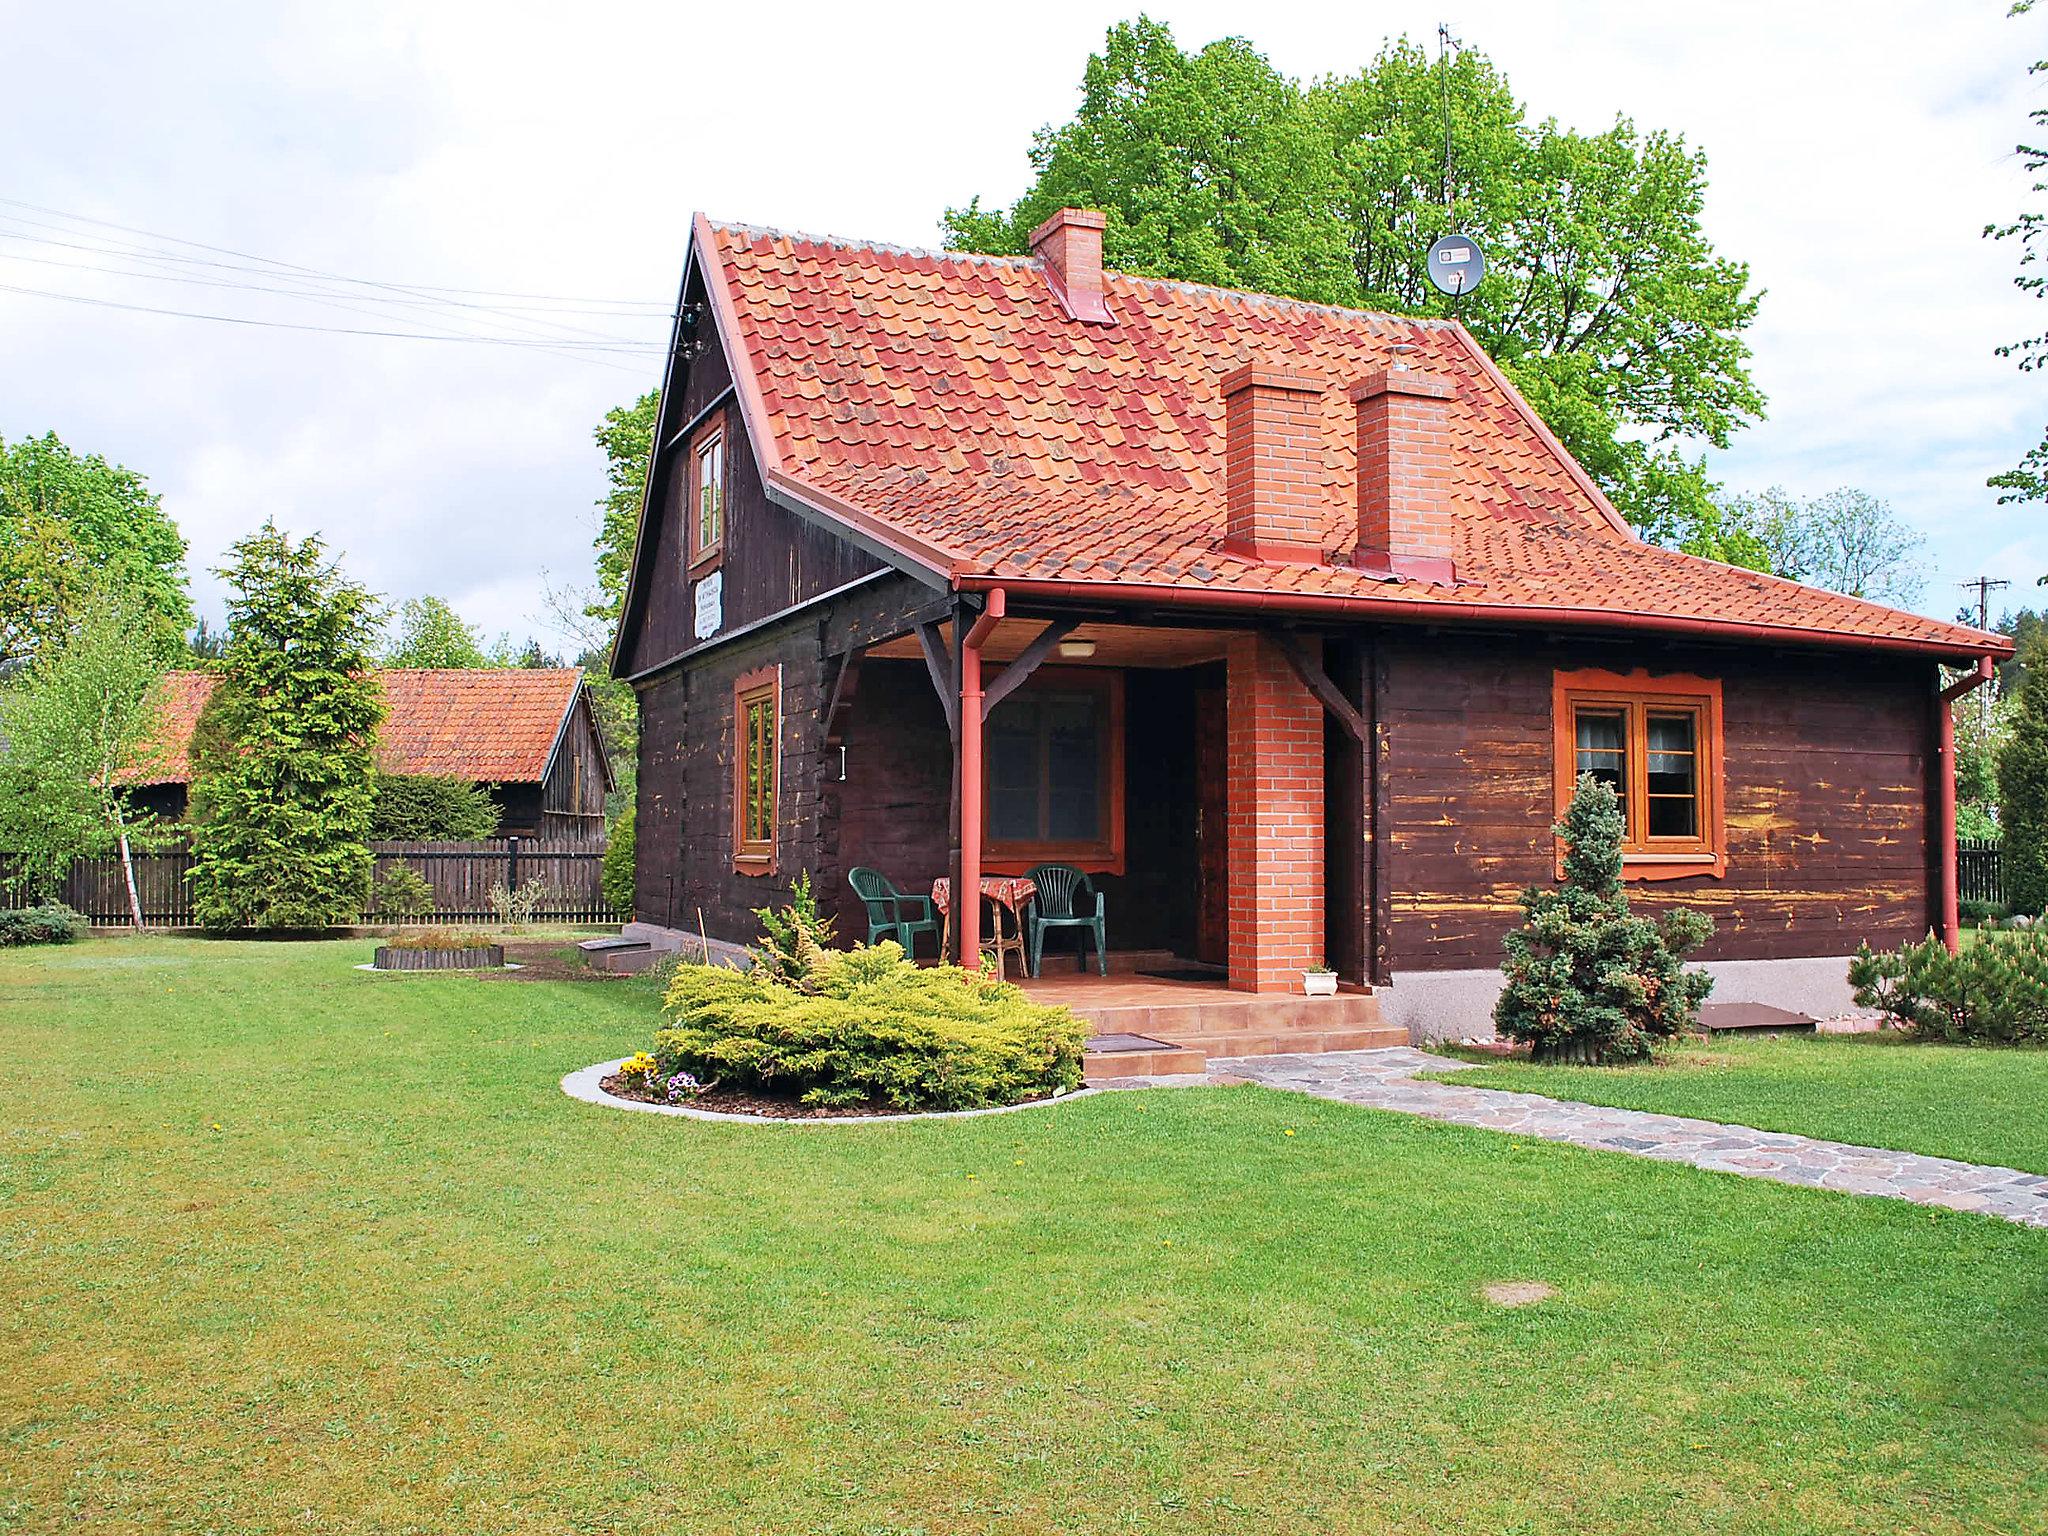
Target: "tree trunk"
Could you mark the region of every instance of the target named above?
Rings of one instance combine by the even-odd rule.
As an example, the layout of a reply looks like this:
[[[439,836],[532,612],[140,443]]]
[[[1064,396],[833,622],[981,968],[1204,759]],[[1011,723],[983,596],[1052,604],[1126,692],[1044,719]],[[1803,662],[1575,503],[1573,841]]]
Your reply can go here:
[[[138,932],[142,929],[144,922],[136,881],[130,844],[125,825],[117,810],[115,818],[117,838],[132,922]]]

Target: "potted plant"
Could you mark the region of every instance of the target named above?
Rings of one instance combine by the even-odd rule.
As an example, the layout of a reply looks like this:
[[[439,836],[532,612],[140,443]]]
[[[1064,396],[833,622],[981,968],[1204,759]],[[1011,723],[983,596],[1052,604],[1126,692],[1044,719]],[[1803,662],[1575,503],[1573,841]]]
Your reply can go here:
[[[1338,988],[1338,973],[1319,960],[1318,966],[1304,971],[1303,982],[1305,995],[1312,997],[1328,997],[1336,995]]]

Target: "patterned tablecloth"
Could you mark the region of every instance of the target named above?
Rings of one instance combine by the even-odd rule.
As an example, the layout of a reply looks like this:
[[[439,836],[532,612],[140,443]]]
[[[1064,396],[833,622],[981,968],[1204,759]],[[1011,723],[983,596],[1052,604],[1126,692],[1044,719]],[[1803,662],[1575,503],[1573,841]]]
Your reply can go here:
[[[1036,885],[1027,877],[984,877],[979,882],[980,894],[1014,913],[1036,894]],[[950,883],[949,877],[941,877],[933,881],[931,894],[934,905],[942,913],[949,913]]]

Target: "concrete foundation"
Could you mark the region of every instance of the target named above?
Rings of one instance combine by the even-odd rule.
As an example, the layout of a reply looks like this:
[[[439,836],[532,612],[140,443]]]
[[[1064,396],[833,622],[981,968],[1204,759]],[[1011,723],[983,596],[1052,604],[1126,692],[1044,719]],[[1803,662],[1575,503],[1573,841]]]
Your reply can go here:
[[[1385,1022],[1407,1029],[1414,1043],[1445,1039],[1492,1039],[1492,1010],[1503,983],[1498,969],[1397,973],[1391,986],[1375,989]],[[1710,1001],[1762,1003],[1827,1019],[1855,1011],[1846,977],[1849,955],[1767,960],[1710,961],[1699,966],[1715,978]]]

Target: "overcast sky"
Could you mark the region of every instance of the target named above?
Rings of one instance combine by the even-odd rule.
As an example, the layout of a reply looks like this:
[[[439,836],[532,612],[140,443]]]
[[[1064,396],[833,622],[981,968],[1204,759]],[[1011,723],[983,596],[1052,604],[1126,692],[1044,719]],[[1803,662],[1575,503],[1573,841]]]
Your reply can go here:
[[[932,245],[942,209],[976,192],[1004,202],[1026,185],[1031,131],[1072,114],[1085,57],[1134,5],[576,5],[123,6],[0,0],[9,87],[1,96],[0,437],[56,432],[147,474],[188,536],[200,609],[218,617],[220,552],[265,517],[329,536],[359,577],[392,599],[439,592],[488,632],[547,633],[543,580],[586,582],[603,463],[590,434],[603,412],[657,382],[657,351],[564,351],[261,328],[65,302],[19,288],[288,324],[663,342],[692,210],[816,232]],[[1751,338],[1770,413],[1712,465],[1731,488],[1870,489],[1928,533],[1938,564],[1920,606],[1950,615],[1961,579],[1987,573],[2016,583],[2002,600],[2032,602],[2048,553],[2040,509],[1999,507],[1984,478],[2014,463],[2048,422],[2048,378],[2024,378],[1991,350],[2048,318],[2010,285],[2016,253],[1979,235],[2018,208],[2027,181],[2010,150],[2042,93],[2025,64],[2048,53],[2048,16],[2006,20],[1999,0],[1816,6],[1445,1],[1432,5],[1151,5],[1187,47],[1242,30],[1290,75],[1352,71],[1393,34],[1432,37],[1438,20],[1493,56],[1533,115],[1596,131],[1620,113],[1681,134],[1710,155],[1709,234],[1768,291]],[[230,255],[169,246],[222,267],[158,261],[159,241],[30,211],[24,203],[345,277],[542,298],[441,297],[524,309],[487,313],[326,283],[323,302],[248,290],[286,285]]]

